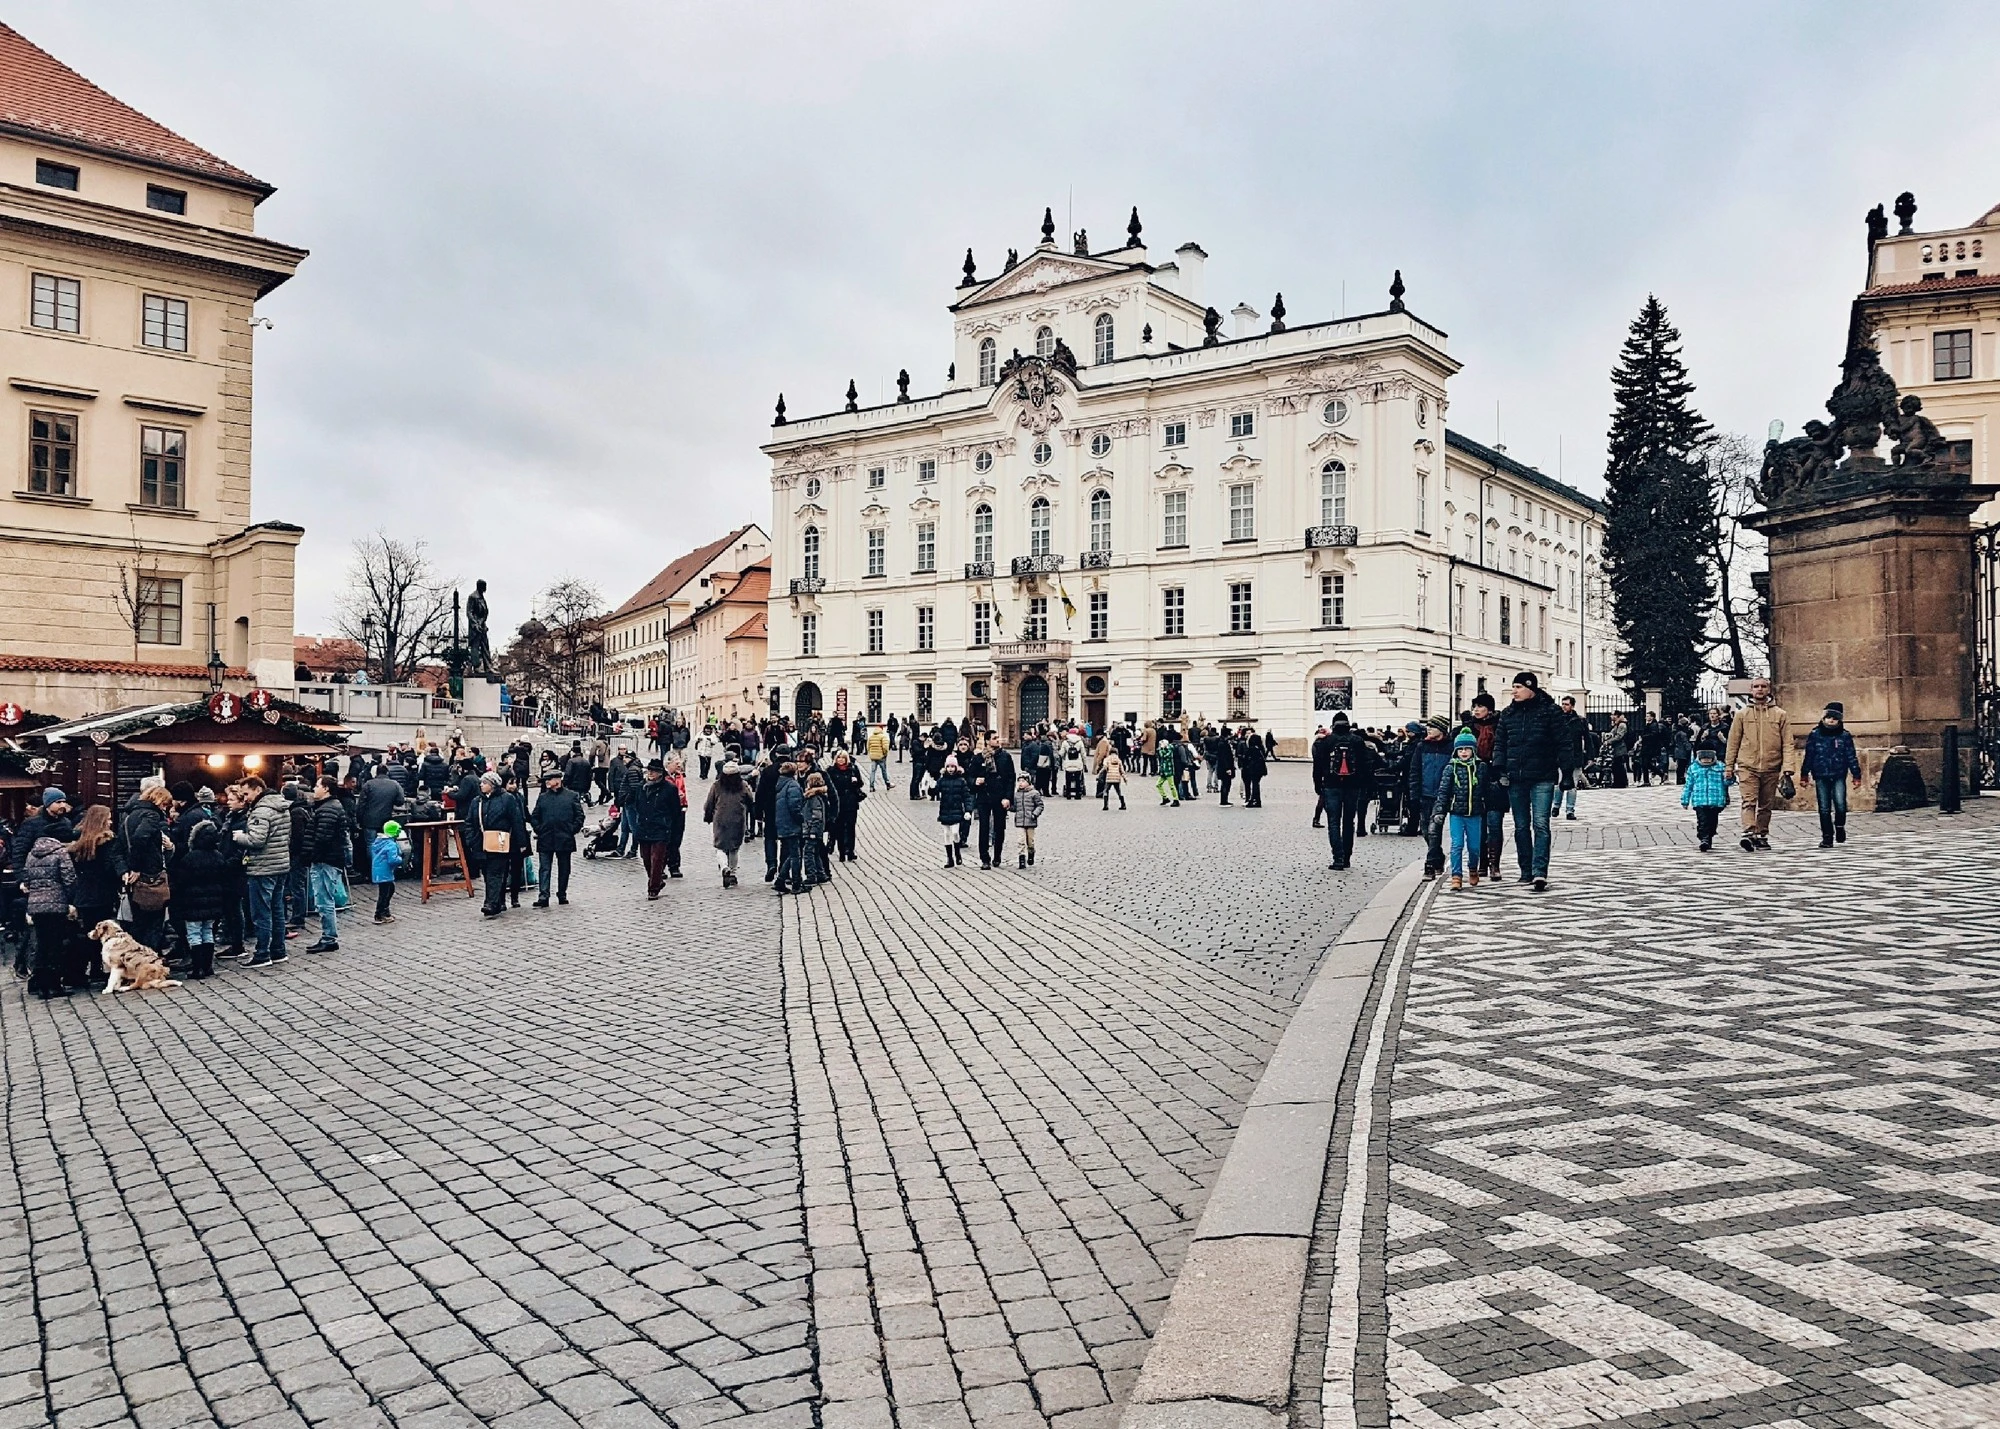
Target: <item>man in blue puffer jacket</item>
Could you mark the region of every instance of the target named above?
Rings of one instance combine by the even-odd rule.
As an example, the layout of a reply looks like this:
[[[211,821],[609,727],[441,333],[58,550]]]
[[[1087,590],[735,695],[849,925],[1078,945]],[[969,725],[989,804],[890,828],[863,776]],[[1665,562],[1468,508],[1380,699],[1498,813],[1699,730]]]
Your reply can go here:
[[[1410,751],[1407,796],[1412,813],[1422,820],[1422,829],[1427,841],[1424,877],[1433,880],[1443,871],[1445,859],[1442,841],[1444,818],[1435,808],[1437,794],[1452,756],[1453,744],[1450,738],[1448,721],[1440,715],[1431,717],[1423,726],[1424,736]]]

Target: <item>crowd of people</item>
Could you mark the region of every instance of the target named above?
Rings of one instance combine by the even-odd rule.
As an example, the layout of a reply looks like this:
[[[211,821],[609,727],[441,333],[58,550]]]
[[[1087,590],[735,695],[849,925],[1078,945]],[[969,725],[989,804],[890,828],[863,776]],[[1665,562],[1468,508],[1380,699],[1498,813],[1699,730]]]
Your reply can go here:
[[[414,866],[416,841],[449,826],[485,916],[568,905],[574,856],[641,861],[649,900],[682,875],[689,810],[700,808],[723,888],[738,886],[741,849],[762,840],[765,882],[781,895],[805,892],[857,857],[857,811],[873,791],[905,784],[910,799],[935,801],[945,868],[962,867],[975,830],[981,869],[1006,868],[1011,829],[1017,871],[1035,866],[1036,832],[1052,799],[1128,809],[1126,784],[1150,777],[1162,808],[1214,795],[1220,805],[1259,809],[1276,739],[1245,726],[1159,720],[1140,726],[1037,723],[1011,751],[996,732],[946,719],[925,729],[916,719],[715,721],[696,733],[664,715],[647,725],[658,753],[648,760],[599,731],[547,748],[522,739],[491,758],[457,736],[281,766],[272,782],[250,773],[220,790],[149,777],[119,810],[100,803],[80,810],[54,786],[16,830],[0,825],[0,918],[31,991],[47,999],[87,986],[102,973],[86,931],[110,917],[196,980],[212,976],[219,958],[265,969],[287,962],[292,944],[313,955],[339,951],[342,926],[369,915],[351,906],[354,884],[374,884],[373,923],[393,924],[396,881]],[[1519,883],[1548,887],[1553,818],[1574,818],[1580,788],[1664,779],[1671,765],[1704,851],[1712,849],[1723,810],[1736,790],[1745,852],[1767,850],[1772,804],[1789,796],[1790,721],[1760,680],[1744,708],[1629,726],[1620,715],[1601,736],[1567,696],[1557,703],[1524,671],[1501,707],[1483,689],[1456,719],[1438,715],[1395,729],[1363,729],[1337,710],[1310,742],[1314,826],[1326,828],[1333,871],[1350,868],[1355,840],[1374,832],[1424,837],[1426,878],[1450,875],[1454,890],[1499,879],[1507,818],[1512,817]],[[1839,705],[1830,705],[1806,739],[1800,773],[1814,785],[1824,848],[1846,841],[1847,791],[1865,776]]]

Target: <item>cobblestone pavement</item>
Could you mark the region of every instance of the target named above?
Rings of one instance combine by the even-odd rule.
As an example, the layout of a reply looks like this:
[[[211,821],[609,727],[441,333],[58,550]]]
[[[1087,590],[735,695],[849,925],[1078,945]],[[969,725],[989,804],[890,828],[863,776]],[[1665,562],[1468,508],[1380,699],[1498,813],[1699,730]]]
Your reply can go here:
[[[1395,1066],[1377,1096],[1382,1147],[1361,1263],[1335,1266],[1327,1377],[1341,1380],[1340,1345],[1353,1345],[1358,1422],[1505,1429],[1559,1429],[1567,1424],[1964,1427],[2000,1422],[2000,899],[1994,891],[1994,809],[1954,822],[1931,814],[1855,817],[1853,842],[1821,852],[1811,816],[1780,816],[1769,855],[1675,847],[1673,792],[1630,790],[1585,801],[1598,843],[1556,858],[1552,890],[1539,897],[1513,886],[1435,895],[1409,954],[1405,993],[1386,1010]],[[1608,833],[1652,821],[1662,846]],[[1325,1422],[1357,1423],[1330,1397]],[[1367,1290],[1387,1282],[1371,1316]]]
[[[1267,782],[1267,810],[1052,805],[1035,871],[942,870],[932,808],[894,793],[863,806],[862,860],[807,898],[779,901],[756,880],[721,891],[699,823],[689,828],[684,878],[656,905],[640,898],[636,864],[578,864],[572,906],[484,923],[462,898],[419,904],[406,883],[392,928],[350,925],[339,953],[150,994],[31,1003],[14,983],[0,998],[7,1140],[0,1170],[0,1426],[505,1424],[512,1429],[739,1423],[765,1429],[1107,1422],[1129,1385],[1241,1108],[1318,954],[1413,845],[1370,838],[1347,875],[1328,874],[1301,764]]]

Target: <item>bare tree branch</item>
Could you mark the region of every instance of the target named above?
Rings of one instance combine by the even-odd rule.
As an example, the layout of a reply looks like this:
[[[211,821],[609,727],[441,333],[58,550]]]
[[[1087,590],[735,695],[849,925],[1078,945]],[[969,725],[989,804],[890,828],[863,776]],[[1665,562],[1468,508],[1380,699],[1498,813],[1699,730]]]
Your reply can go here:
[[[1761,504],[1756,487],[1762,459],[1749,438],[1739,434],[1722,434],[1713,439],[1703,451],[1715,507],[1707,557],[1714,578],[1717,597],[1702,647],[1703,664],[1711,671],[1729,678],[1744,678],[1769,669],[1766,635],[1759,612],[1760,600],[1750,578],[1767,564],[1763,538],[1744,524],[1742,518]]]
[[[498,669],[518,694],[546,697],[564,714],[581,712],[593,699],[603,653],[605,604],[601,593],[590,583],[573,578],[557,581],[538,596],[533,617],[519,627],[514,639],[499,656]]]
[[[436,574],[422,541],[407,543],[378,532],[355,541],[355,556],[337,614],[337,628],[341,634],[362,644],[365,657],[382,684],[398,684],[421,663],[442,657],[450,646],[453,582]]]

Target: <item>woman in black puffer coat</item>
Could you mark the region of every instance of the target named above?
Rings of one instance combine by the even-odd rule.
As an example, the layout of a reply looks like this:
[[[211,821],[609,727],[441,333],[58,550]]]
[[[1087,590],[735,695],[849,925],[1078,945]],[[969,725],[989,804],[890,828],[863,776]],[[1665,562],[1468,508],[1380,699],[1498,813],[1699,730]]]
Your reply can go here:
[[[187,850],[175,869],[172,897],[175,910],[187,932],[192,978],[203,979],[212,975],[216,941],[221,937],[230,906],[234,870],[222,851],[220,830],[215,822],[205,820],[194,827]]]

